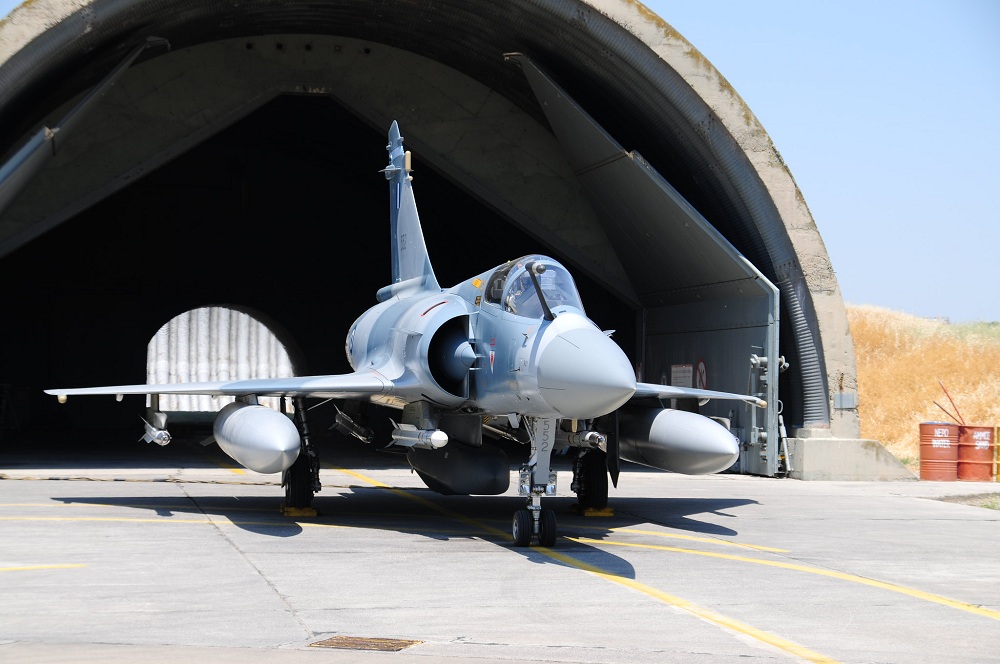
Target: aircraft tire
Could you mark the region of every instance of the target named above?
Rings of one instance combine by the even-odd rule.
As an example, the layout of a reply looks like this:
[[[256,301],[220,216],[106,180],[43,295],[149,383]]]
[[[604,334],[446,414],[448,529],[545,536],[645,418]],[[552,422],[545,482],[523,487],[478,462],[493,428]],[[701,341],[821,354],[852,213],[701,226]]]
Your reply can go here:
[[[581,488],[577,493],[579,505],[584,509],[604,509],[608,503],[609,481],[607,467],[606,454],[596,450],[591,450],[582,457],[581,481]]]
[[[512,522],[512,537],[514,546],[521,547],[529,546],[531,541],[533,528],[533,519],[531,513],[528,509],[519,509],[514,514]]]
[[[284,473],[283,482],[285,490],[285,507],[299,508],[310,507],[313,496],[311,481],[311,475],[308,455],[300,454],[294,463]]]
[[[557,522],[554,510],[547,509],[543,509],[540,514],[539,533],[539,545],[545,547],[554,547],[557,537]]]

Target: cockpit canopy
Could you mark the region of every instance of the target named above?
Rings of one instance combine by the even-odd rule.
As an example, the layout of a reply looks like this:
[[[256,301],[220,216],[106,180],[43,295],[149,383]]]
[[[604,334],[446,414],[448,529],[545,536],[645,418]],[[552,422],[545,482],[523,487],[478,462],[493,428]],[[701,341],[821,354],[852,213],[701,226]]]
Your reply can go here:
[[[570,307],[584,313],[583,304],[572,277],[564,267],[549,257],[538,255],[529,255],[510,262],[497,269],[490,278],[486,294],[486,301],[502,306],[505,311],[521,316],[533,318],[542,318],[544,311],[531,277],[525,266],[533,262],[544,266],[545,271],[536,276],[546,302],[551,310],[556,311],[561,308]]]

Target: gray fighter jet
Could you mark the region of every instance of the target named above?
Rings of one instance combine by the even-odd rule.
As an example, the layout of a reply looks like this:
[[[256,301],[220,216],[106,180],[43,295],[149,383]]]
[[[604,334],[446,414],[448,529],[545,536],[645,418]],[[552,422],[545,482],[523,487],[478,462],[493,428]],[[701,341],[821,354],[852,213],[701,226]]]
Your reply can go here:
[[[738,440],[720,423],[692,412],[662,407],[667,399],[733,399],[761,407],[767,404],[753,396],[637,382],[632,364],[616,343],[587,317],[572,276],[559,262],[542,255],[523,256],[444,289],[437,282],[425,244],[413,193],[410,154],[405,148],[396,122],[389,129],[389,165],[381,171],[389,182],[392,265],[391,283],[377,292],[377,303],[351,324],[345,344],[353,374],[200,383],[130,385],[45,390],[63,400],[69,395],[180,394],[232,395],[237,400],[219,411],[212,432],[221,449],[245,467],[263,473],[282,472],[287,505],[307,507],[320,486],[318,461],[305,427],[303,397],[375,403],[398,409],[388,447],[405,452],[413,469],[430,489],[446,494],[501,494],[508,490],[512,472],[499,438],[530,445],[530,456],[518,474],[518,492],[528,504],[513,515],[513,544],[553,546],[557,536],[554,510],[541,508],[541,497],[556,494],[556,474],[549,463],[554,452],[573,455],[573,488],[583,509],[606,508],[609,474],[617,486],[620,458],[665,470],[691,474],[715,473],[729,468],[738,458]],[[335,404],[337,429],[374,445],[372,430],[363,418],[349,415]],[[265,395],[295,398],[296,420],[256,402]],[[143,439],[168,444],[164,414],[154,412]]]

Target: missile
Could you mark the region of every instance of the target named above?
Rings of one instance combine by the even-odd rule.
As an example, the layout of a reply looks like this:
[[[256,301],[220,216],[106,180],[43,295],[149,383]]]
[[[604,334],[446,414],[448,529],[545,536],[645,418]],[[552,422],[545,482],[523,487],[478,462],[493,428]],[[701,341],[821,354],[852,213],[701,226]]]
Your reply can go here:
[[[578,432],[568,432],[565,434],[566,438],[566,443],[571,446],[587,448],[604,449],[607,442],[606,436],[596,431],[587,430]]]
[[[351,417],[344,413],[335,405],[336,412],[335,417],[335,423],[330,427],[346,435],[354,437],[366,443],[371,443],[374,435],[374,433],[371,428],[356,423]]]
[[[405,447],[424,449],[439,449],[448,444],[448,436],[445,432],[438,429],[430,430],[417,429],[415,425],[405,424],[397,424],[391,420],[395,428],[391,435],[394,444]]]
[[[693,475],[717,473],[731,467],[739,457],[739,444],[735,436],[723,426],[713,420],[695,413],[670,409],[644,408],[621,409],[619,436],[620,457],[633,462],[663,470]]]
[[[274,473],[287,470],[297,458],[301,445],[299,433],[294,423],[284,414],[263,406],[234,402],[220,410],[213,426],[213,433],[218,444],[225,453],[245,467],[260,473]]]
[[[154,442],[161,446],[165,446],[171,442],[172,438],[170,433],[165,429],[161,429],[154,426],[140,416],[145,425],[145,434],[139,439],[147,443]]]

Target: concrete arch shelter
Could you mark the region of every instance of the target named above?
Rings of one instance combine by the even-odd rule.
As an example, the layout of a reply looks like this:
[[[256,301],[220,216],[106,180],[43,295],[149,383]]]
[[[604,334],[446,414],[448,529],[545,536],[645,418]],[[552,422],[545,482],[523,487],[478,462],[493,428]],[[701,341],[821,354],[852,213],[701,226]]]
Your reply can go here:
[[[415,156],[415,179],[430,251],[449,265],[441,283],[534,250],[558,256],[578,274],[589,313],[616,336],[644,380],[684,380],[695,375],[714,389],[759,392],[773,407],[752,420],[711,402],[705,412],[727,419],[745,444],[741,472],[806,477],[876,477],[899,472],[878,446],[859,440],[855,362],[841,294],[820,235],[792,176],[764,129],[722,75],[663,18],[627,0],[387,3],[370,1],[207,3],[191,0],[37,0],[16,8],[0,25],[0,264],[5,287],[2,381],[26,390],[36,426],[106,427],[124,417],[112,408],[68,404],[60,413],[39,395],[43,385],[141,382],[146,339],[176,311],[228,301],[259,310],[282,325],[305,355],[298,365],[312,373],[344,370],[342,333],[388,278],[384,192],[378,175],[385,129],[397,119]]]

